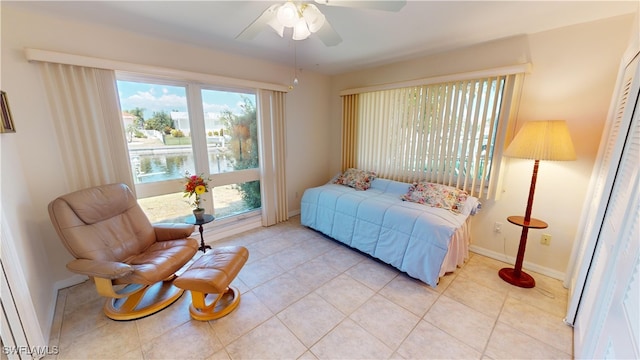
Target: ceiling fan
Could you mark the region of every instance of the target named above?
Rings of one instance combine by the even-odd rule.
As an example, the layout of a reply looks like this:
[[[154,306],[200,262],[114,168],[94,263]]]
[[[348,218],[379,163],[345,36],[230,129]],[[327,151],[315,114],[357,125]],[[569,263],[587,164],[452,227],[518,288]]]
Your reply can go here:
[[[284,37],[284,28],[292,28],[292,40],[303,40],[315,33],[326,46],[334,46],[343,41],[340,35],[336,32],[316,5],[310,2],[289,0],[285,2],[273,4],[239,34],[235,39],[244,40],[251,40],[266,27],[270,26],[279,36]],[[396,12],[406,5],[406,0],[380,1],[316,0],[315,2],[322,5],[373,9]]]

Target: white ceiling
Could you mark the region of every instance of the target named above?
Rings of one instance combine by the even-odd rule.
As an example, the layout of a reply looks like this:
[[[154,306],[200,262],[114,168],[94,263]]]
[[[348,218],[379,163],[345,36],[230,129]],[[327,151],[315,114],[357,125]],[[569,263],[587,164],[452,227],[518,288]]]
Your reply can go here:
[[[303,41],[295,41],[297,67],[327,74],[335,74],[436,53],[515,35],[530,34],[579,23],[637,12],[640,5],[639,0],[617,1],[410,1],[398,12],[388,12],[372,9],[317,5],[343,40],[338,46],[327,47],[314,35]],[[1,2],[79,21],[95,23],[217,50],[239,54],[293,66],[294,48],[292,40],[280,37],[268,27],[251,41],[234,40],[236,36],[275,1],[81,1]]]

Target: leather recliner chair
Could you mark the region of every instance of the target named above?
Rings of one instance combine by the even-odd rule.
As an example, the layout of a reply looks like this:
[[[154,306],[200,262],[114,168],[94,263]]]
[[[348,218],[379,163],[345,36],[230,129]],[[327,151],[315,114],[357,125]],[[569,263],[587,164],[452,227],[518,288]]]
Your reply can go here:
[[[65,247],[76,259],[67,264],[68,270],[92,278],[100,295],[109,298],[104,305],[105,315],[114,320],[132,320],[152,314],[170,305],[182,295],[183,290],[172,285],[176,272],[192,259],[198,248],[198,240],[188,237],[194,232],[194,226],[186,224],[151,224],[128,187],[124,184],[110,184],[80,190],[57,198],[50,203],[48,208],[51,221]]]

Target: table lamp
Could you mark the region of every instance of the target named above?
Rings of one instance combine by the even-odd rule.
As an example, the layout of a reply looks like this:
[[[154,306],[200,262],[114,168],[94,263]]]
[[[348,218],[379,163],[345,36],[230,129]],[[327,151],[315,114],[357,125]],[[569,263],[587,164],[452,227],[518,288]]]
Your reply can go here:
[[[504,268],[499,271],[499,276],[505,281],[513,285],[525,288],[531,288],[535,286],[535,280],[528,274],[522,271],[522,265],[525,251],[528,232],[529,228],[543,229],[548,226],[545,222],[531,217],[532,207],[539,164],[540,160],[549,160],[562,161],[575,160],[576,156],[566,122],[562,120],[550,120],[546,121],[532,121],[526,122],[505,151],[503,156],[534,160],[534,164],[532,177],[526,209],[525,216],[511,216],[506,219],[511,223],[522,227],[520,242],[514,268]]]

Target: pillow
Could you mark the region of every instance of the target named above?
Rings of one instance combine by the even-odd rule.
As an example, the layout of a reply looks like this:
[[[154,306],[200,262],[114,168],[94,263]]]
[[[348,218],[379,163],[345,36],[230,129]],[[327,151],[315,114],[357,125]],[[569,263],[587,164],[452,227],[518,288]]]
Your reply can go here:
[[[348,186],[353,188],[357,190],[365,190],[369,189],[371,185],[371,181],[376,178],[375,172],[362,170],[353,168],[348,168],[343,174],[336,178],[333,182],[335,184],[340,184]]]
[[[403,200],[428,205],[434,207],[446,209],[458,214],[461,212],[467,199],[468,195],[467,191],[460,190],[454,187],[427,182],[419,182],[411,185],[407,193],[401,197]]]

